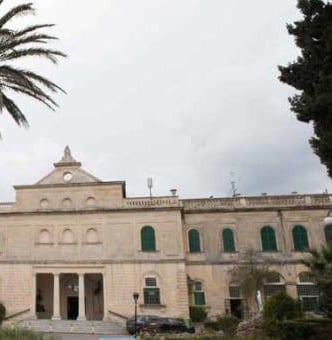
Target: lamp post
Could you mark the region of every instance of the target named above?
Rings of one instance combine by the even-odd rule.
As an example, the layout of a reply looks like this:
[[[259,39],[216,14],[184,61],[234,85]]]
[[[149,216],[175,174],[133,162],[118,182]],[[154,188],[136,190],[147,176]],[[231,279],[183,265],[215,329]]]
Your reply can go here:
[[[139,297],[139,293],[135,292],[133,293],[133,297],[135,304],[135,308],[134,325],[134,333],[136,339],[137,333],[137,302]]]
[[[331,217],[332,210],[329,210],[326,217],[323,219],[325,225],[328,225],[332,224],[332,215]]]

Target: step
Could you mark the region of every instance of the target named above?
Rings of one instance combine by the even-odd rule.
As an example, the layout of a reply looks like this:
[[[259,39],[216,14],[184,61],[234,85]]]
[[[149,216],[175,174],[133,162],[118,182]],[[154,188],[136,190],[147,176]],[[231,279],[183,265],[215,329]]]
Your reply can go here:
[[[123,335],[127,334],[125,327],[108,321],[90,321],[50,320],[27,320],[16,323],[18,327],[31,329],[38,332],[51,333],[69,333],[94,334]]]

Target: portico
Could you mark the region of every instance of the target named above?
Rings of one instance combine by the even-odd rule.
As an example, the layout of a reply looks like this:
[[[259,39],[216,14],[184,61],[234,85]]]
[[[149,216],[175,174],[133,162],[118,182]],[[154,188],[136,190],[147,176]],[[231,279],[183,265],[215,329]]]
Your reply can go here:
[[[102,320],[106,318],[106,296],[105,291],[106,273],[99,268],[76,268],[65,267],[67,268],[47,268],[35,267],[32,277],[32,315],[36,318],[42,319],[63,320]]]

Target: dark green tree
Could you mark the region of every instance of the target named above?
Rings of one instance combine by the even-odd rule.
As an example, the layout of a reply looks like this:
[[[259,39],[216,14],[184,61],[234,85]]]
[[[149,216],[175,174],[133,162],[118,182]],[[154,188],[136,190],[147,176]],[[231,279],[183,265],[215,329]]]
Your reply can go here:
[[[41,75],[29,70],[16,67],[15,62],[19,59],[27,57],[43,57],[56,64],[59,57],[65,57],[65,54],[60,51],[44,47],[47,43],[57,38],[51,35],[46,34],[40,31],[55,25],[50,24],[34,25],[18,29],[13,28],[9,26],[13,19],[23,15],[34,14],[34,9],[31,3],[26,3],[12,8],[6,13],[0,17],[0,113],[7,111],[18,125],[28,126],[28,122],[24,114],[12,98],[7,93],[14,92],[28,96],[44,104],[53,110],[58,104],[52,99],[51,94],[60,91],[64,92],[60,87]],[[4,0],[0,0],[0,11],[3,4]]]
[[[330,242],[325,246],[324,246],[319,250],[314,249],[310,250],[310,258],[302,261],[308,268],[313,276],[316,282],[320,292],[320,309],[328,316],[332,317],[332,242]]]
[[[279,66],[280,74],[280,80],[298,90],[297,94],[290,98],[291,110],[295,113],[298,120],[307,123],[313,123],[314,132],[314,136],[310,139],[310,143],[315,153],[327,168],[329,177],[332,177],[332,4],[330,0],[325,1],[319,0],[298,0],[297,6],[303,15],[302,20],[296,22],[292,25],[287,25],[288,33],[295,37],[296,45],[301,49],[301,54],[296,61],[288,64],[288,66]]]

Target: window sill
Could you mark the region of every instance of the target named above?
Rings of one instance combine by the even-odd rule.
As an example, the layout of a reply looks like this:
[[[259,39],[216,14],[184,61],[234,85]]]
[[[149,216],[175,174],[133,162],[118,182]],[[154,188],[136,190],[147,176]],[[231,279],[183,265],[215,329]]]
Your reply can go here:
[[[160,250],[139,250],[140,253],[160,253]]]
[[[77,242],[60,242],[57,244],[62,245],[76,245],[79,243]]]
[[[98,241],[94,242],[82,242],[82,244],[87,245],[95,245],[102,244],[102,242]]]
[[[153,309],[159,309],[166,308],[166,305],[162,304],[141,304],[138,306],[142,308]]]
[[[195,255],[204,254],[204,251],[194,252],[187,251],[186,254],[191,255]]]

